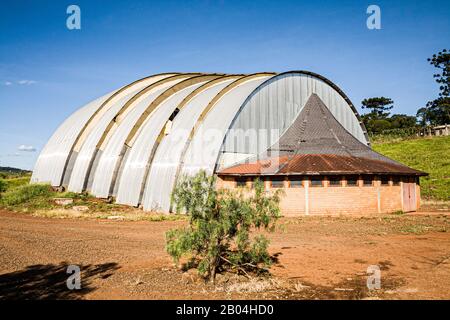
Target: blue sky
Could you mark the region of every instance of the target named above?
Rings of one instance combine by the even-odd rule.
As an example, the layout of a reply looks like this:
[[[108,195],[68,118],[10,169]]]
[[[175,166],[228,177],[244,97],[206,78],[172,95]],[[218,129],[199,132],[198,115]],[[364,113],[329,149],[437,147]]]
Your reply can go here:
[[[363,98],[383,95],[395,100],[394,113],[415,114],[416,110],[437,95],[438,89],[432,78],[434,70],[426,61],[428,56],[450,46],[450,1],[265,1],[261,0],[245,1],[77,1],[26,1],[16,0],[0,2],[0,165],[32,169],[39,152],[59,124],[77,108],[103,94],[149,74],[173,71],[191,71],[237,73],[264,71],[308,70],[324,75],[341,87],[358,108]],[[81,30],[68,30],[66,26],[66,9],[71,3],[81,7]],[[369,30],[366,26],[366,8],[374,3],[381,8],[381,30]]]

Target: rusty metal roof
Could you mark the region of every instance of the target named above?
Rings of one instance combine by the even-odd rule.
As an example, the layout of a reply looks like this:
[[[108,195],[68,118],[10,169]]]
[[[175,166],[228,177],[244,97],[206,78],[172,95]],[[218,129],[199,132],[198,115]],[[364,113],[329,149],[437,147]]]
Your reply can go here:
[[[427,174],[400,164],[385,162],[385,161],[359,157],[347,156],[328,154],[300,154],[291,156],[283,156],[260,160],[250,163],[246,163],[227,168],[217,173],[220,175],[337,175],[360,174],[395,175],[413,175],[422,176]]]

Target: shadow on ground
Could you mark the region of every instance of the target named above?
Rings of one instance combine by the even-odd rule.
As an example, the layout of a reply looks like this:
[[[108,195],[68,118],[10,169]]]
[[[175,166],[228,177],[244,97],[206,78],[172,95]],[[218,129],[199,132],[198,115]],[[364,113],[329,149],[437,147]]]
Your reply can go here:
[[[80,266],[81,272],[81,288],[72,290],[68,289],[67,280],[74,273],[67,273],[68,263],[63,262],[57,265],[53,264],[41,265],[31,265],[22,270],[10,273],[0,275],[0,300],[22,300],[29,299],[33,300],[50,299],[82,299],[84,295],[97,289],[91,284],[94,279],[104,279],[112,275],[114,271],[120,268],[117,263],[110,263]]]

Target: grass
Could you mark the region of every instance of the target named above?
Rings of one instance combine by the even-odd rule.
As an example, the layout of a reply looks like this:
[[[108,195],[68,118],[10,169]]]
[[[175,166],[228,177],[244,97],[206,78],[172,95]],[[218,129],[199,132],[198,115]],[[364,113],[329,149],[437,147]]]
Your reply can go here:
[[[55,218],[112,219],[132,221],[164,221],[168,220],[173,221],[184,220],[188,217],[184,215],[169,215],[150,213],[131,207],[112,203],[108,203],[104,200],[95,198],[87,193],[73,193],[71,192],[59,193],[53,190],[50,185],[38,184],[28,184],[29,177],[15,177],[8,179],[0,179],[0,207],[11,211],[29,213],[35,216]],[[72,203],[64,206],[55,204],[55,198],[68,198],[73,199]],[[85,206],[89,209],[85,211],[75,210],[74,206]]]
[[[402,233],[409,234],[413,234],[420,235],[425,233],[429,230],[432,229],[431,227],[422,225],[418,224],[420,225],[408,225],[401,228],[400,231]]]
[[[380,143],[374,143],[373,149],[378,152],[413,168],[429,173],[429,176],[420,178],[421,188],[421,196],[426,199],[433,200],[439,200],[450,201],[450,156],[450,135],[443,137],[421,138],[410,140]]]
[[[124,211],[117,211],[113,210],[106,212],[92,210],[86,211],[78,211],[65,207],[59,207],[48,210],[44,209],[31,212],[33,216],[49,218],[68,219],[106,219],[124,221],[147,221],[151,222],[168,221],[180,221],[187,220],[187,215],[170,215],[151,213],[136,209],[132,209]]]
[[[6,184],[6,188],[9,189],[15,188],[20,186],[28,184],[30,180],[30,176],[25,176],[23,177],[17,177],[5,179],[2,179],[2,181]]]
[[[31,210],[38,209],[46,209],[51,208],[50,198],[54,195],[54,192],[49,185],[34,184],[34,185],[27,184],[25,185],[21,185],[17,187],[8,188],[6,192],[2,193],[0,199],[0,205],[10,210],[27,208]]]

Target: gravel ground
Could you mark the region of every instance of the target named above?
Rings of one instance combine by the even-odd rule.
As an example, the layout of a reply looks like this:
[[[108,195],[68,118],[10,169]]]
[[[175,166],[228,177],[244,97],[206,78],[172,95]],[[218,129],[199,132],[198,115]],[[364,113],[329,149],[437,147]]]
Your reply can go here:
[[[169,229],[184,225],[185,221],[136,222],[101,220],[60,219],[35,217],[23,214],[0,211],[0,299],[245,299],[450,299],[450,215],[439,213],[422,213],[413,215],[360,217],[309,217],[282,219],[276,232],[268,236],[271,240],[270,252],[278,257],[278,263],[271,268],[272,277],[249,280],[243,276],[231,275],[220,275],[215,285],[204,283],[193,270],[183,272],[175,268],[171,260],[164,250],[164,233]],[[66,284],[68,265],[80,265],[82,272],[80,290],[68,290]],[[381,270],[381,289],[368,291],[366,284],[369,265],[377,265]]]

